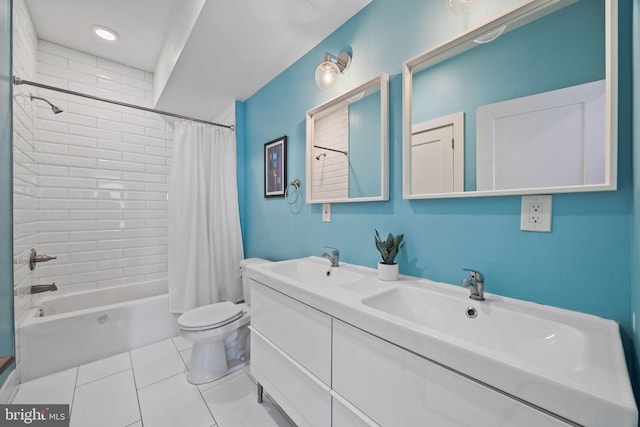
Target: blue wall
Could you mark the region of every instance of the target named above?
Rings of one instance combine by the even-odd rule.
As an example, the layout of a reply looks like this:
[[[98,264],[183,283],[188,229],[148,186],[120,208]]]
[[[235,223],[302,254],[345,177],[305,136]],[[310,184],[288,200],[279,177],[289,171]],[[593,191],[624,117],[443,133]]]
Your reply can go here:
[[[554,195],[553,200],[553,232],[533,233],[519,231],[521,197],[499,197],[408,201],[402,199],[401,178],[402,108],[400,69],[402,62],[462,32],[461,17],[448,12],[443,2],[376,0],[246,101],[244,234],[246,255],[264,257],[278,260],[319,254],[323,245],[338,247],[345,261],[374,267],[378,259],[373,237],[374,227],[383,232],[404,233],[407,243],[399,258],[401,273],[458,284],[463,276],[460,267],[477,268],[485,274],[488,292],[590,313],[620,322],[625,340],[632,335],[630,307],[633,186],[631,172],[631,2],[620,2],[619,145],[618,192]],[[288,135],[288,178],[305,178],[305,111],[382,71],[390,73],[390,202],[333,204],[331,223],[321,223],[321,207],[317,205],[287,206],[282,199],[264,199],[262,193],[262,144],[281,135]],[[327,92],[315,88],[313,74],[325,51],[336,53],[349,46],[354,53],[352,66],[341,85]]]
[[[13,292],[13,265],[12,202],[12,147],[11,143],[12,131],[12,95],[11,72],[11,1],[5,0],[0,0],[0,356],[14,355]],[[4,380],[5,374],[0,380],[0,386]]]
[[[640,0],[634,0],[633,5],[633,120],[634,124],[633,129],[633,233],[632,270],[631,295],[631,310],[636,316],[640,315]],[[635,351],[633,359],[633,364],[636,380],[636,384],[640,384],[640,332],[636,326],[633,336],[633,343]],[[636,396],[640,393],[636,389]]]

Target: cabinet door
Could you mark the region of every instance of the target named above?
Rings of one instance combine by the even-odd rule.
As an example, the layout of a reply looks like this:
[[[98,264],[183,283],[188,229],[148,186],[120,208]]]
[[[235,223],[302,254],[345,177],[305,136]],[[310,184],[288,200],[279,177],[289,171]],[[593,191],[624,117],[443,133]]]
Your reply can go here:
[[[331,368],[331,318],[327,315],[257,282],[251,281],[251,325],[326,384],[330,386]]]
[[[474,381],[433,363],[428,360],[339,321],[334,320],[333,349],[333,389],[345,398],[374,421],[383,426],[422,427],[427,426],[450,427],[483,427],[508,426],[519,427],[568,426],[559,420]]]
[[[258,332],[252,327],[251,340],[251,349],[252,355],[251,372],[255,379],[263,386],[265,390],[299,427],[311,426],[316,427],[331,427],[331,397],[329,388],[298,364],[290,357]]]

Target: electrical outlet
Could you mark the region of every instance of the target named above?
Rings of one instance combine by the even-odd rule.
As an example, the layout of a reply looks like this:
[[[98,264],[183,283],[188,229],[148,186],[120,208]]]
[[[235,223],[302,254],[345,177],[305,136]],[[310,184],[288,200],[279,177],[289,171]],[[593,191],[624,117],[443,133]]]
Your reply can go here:
[[[543,220],[543,204],[538,202],[534,203],[529,203],[529,222],[532,223],[541,223]]]
[[[522,196],[521,213],[521,230],[527,231],[550,232],[551,230],[552,195],[539,195],[537,196]]]
[[[325,204],[322,204],[322,222],[331,222],[331,204],[327,203],[323,203]]]

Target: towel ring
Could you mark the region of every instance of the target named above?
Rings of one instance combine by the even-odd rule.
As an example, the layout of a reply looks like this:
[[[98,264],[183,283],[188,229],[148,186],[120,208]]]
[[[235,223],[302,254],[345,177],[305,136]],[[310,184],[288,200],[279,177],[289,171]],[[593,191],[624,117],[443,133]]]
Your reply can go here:
[[[299,179],[295,179],[288,184],[285,190],[285,200],[287,204],[292,205],[296,203],[300,195],[300,181]],[[295,194],[295,198],[292,200],[290,200],[288,189],[292,186],[296,187],[293,194]]]

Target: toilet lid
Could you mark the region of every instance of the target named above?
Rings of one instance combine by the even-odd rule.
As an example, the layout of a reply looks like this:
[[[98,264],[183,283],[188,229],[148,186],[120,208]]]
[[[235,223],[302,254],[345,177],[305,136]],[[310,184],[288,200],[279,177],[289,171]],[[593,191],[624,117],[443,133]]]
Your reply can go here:
[[[185,330],[191,330],[210,329],[224,325],[240,318],[243,314],[242,306],[233,303],[228,301],[202,306],[191,310],[181,315],[178,319],[178,323],[181,328]]]

